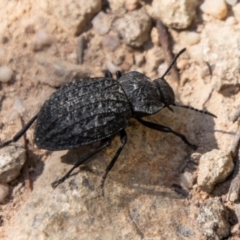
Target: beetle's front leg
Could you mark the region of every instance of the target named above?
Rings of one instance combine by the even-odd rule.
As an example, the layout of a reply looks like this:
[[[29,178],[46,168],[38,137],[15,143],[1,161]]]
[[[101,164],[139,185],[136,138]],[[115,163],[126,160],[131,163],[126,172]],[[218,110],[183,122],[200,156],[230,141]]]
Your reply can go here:
[[[139,118],[137,118],[138,121],[145,126],[149,128],[163,132],[172,133],[177,136],[181,138],[183,141],[184,142],[194,150],[198,149],[197,148],[197,145],[191,144],[184,135],[177,132],[168,127],[158,124],[146,121]]]

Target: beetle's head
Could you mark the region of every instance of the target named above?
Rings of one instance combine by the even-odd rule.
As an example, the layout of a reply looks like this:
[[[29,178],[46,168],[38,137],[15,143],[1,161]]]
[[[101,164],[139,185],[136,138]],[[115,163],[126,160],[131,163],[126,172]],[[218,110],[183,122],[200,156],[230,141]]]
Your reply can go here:
[[[169,105],[174,105],[175,101],[175,96],[173,90],[169,84],[167,83],[165,79],[161,78],[154,80],[155,83],[157,87],[159,93],[160,99],[161,102],[165,104],[164,105],[170,109]]]

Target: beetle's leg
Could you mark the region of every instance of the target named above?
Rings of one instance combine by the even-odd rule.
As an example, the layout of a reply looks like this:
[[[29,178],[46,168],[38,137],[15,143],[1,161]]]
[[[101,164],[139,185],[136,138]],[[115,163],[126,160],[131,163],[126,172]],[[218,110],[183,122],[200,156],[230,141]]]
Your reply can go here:
[[[106,71],[105,74],[106,79],[107,78],[111,78],[112,80],[113,77],[111,72],[110,71]]]
[[[116,75],[117,79],[118,80],[122,75],[121,71],[117,70],[119,71],[116,71]]]
[[[169,133],[173,133],[175,135],[179,137],[188,145],[194,150],[198,149],[197,148],[197,146],[193,144],[190,143],[184,135],[177,132],[168,127],[161,125],[146,121],[139,118],[137,118],[138,121],[145,126],[150,128],[156,130]]]
[[[10,144],[10,143],[18,141],[20,137],[22,137],[25,133],[27,131],[37,118],[38,116],[38,114],[36,114],[21,130],[10,140],[7,141],[1,144],[0,143],[0,148],[1,148]]]
[[[107,176],[110,171],[113,167],[116,161],[127,141],[127,135],[125,130],[124,129],[119,132],[120,134],[121,143],[122,143],[121,145],[115,154],[111,161],[107,167],[103,176],[102,177],[100,188],[102,189],[102,195],[104,195],[104,184]]]
[[[70,177],[70,175],[74,169],[78,167],[90,158],[105,148],[110,145],[111,141],[110,138],[106,138],[108,139],[104,139],[104,143],[98,148],[96,150],[89,154],[85,157],[81,159],[78,160],[74,165],[63,177],[58,180],[55,181],[51,184],[53,188],[56,188],[59,184],[63,183],[66,179]]]

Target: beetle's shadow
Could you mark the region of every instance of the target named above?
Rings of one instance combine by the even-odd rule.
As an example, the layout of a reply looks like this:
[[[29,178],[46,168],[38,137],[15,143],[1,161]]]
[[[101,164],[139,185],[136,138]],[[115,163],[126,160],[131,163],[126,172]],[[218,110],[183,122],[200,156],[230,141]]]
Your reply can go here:
[[[128,137],[128,141],[112,170],[109,174],[106,181],[110,180],[118,182],[126,186],[131,189],[135,189],[146,194],[153,194],[158,195],[163,192],[153,188],[162,186],[171,188],[172,184],[178,182],[181,173],[180,169],[184,171],[182,167],[186,160],[194,151],[178,137],[170,133],[159,132],[148,128],[142,125],[137,121],[132,119],[126,129]],[[158,114],[145,118],[146,120],[169,127],[178,132],[184,134],[191,143],[199,145],[197,151],[202,154],[213,149],[218,147],[214,134],[214,119],[210,116],[191,111],[186,109],[174,108],[174,114],[167,109],[164,109]],[[82,170],[87,170],[101,176],[120,145],[119,137],[115,137],[110,146],[87,161],[84,165],[89,167],[81,167],[80,175]],[[63,163],[74,164],[80,158],[91,152],[98,147],[100,142],[73,150],[69,150],[61,159]]]

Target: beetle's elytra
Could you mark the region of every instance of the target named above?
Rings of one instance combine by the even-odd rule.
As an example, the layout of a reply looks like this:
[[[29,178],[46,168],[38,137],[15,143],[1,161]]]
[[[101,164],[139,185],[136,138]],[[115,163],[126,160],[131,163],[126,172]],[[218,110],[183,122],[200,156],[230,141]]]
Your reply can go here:
[[[75,168],[79,166],[91,157],[109,145],[112,137],[119,133],[120,134],[121,144],[107,168],[102,178],[101,186],[103,190],[104,183],[108,173],[112,168],[127,141],[127,135],[124,129],[132,117],[136,119],[145,126],[159,131],[172,133],[179,137],[188,145],[192,148],[197,149],[196,145],[190,143],[184,135],[174,131],[171,128],[143,120],[142,117],[154,114],[158,112],[165,107],[171,109],[171,105],[188,108],[214,117],[216,116],[206,111],[198,110],[188,106],[176,104],[173,90],[164,78],[176,61],[179,56],[186,49],[184,49],[177,54],[172,63],[162,77],[152,81],[143,74],[134,71],[123,75],[117,71],[117,80],[113,80],[111,73],[106,73],[106,77],[77,79],[72,82],[65,85],[53,94],[44,104],[38,114],[31,119],[12,139],[1,144],[0,147],[6,146],[12,142],[16,142],[27,130],[36,119],[37,121],[34,136],[35,142],[39,148],[55,151],[75,148],[102,140],[102,145],[89,154],[85,157],[78,160],[72,168],[60,179],[51,184],[55,187],[67,179]]]

